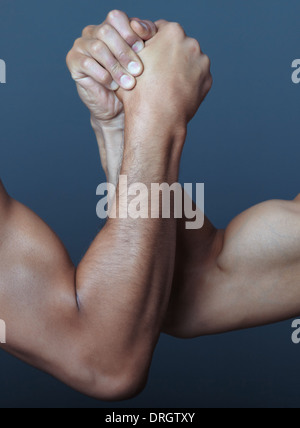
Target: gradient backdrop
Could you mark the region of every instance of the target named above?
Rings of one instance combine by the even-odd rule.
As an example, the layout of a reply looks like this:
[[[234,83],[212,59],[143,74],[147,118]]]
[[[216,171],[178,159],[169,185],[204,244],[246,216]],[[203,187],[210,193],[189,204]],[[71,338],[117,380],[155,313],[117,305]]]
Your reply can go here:
[[[100,24],[112,8],[124,9],[130,16],[152,19],[163,18],[181,23],[189,35],[197,38],[212,60],[215,83],[212,92],[192,124],[182,163],[181,180],[185,182],[206,182],[206,213],[220,227],[225,227],[234,216],[252,205],[271,198],[294,198],[299,192],[299,167],[300,155],[299,132],[299,105],[300,87],[291,83],[291,62],[300,56],[300,0],[253,0],[249,2],[237,0],[148,0],[99,1],[95,0],[0,0],[0,57],[7,62],[7,85],[0,85],[0,174],[10,193],[38,213],[61,236],[75,263],[79,261],[101,225],[95,215],[96,198],[95,188],[106,179],[100,167],[96,142],[89,124],[89,114],[80,101],[65,65],[65,55],[87,24]],[[132,401],[121,403],[120,407],[279,407],[300,406],[299,379],[300,346],[291,343],[291,322],[270,327],[184,342],[163,336],[156,352],[148,386],[144,393]],[[2,353],[0,357],[0,407],[92,407],[111,406],[80,395],[53,379]]]

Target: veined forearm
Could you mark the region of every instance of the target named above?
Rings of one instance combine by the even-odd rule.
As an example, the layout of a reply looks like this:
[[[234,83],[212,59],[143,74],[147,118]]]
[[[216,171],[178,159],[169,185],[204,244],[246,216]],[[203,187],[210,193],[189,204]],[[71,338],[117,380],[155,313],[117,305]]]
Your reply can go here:
[[[181,330],[185,328],[186,320],[186,316],[185,311],[188,310],[182,298],[186,289],[189,289],[190,285],[186,285],[188,272],[196,253],[195,267],[199,266],[200,257],[205,266],[211,254],[211,250],[215,237],[217,231],[206,217],[204,227],[200,230],[196,231],[186,230],[186,226],[187,218],[177,220],[176,262],[176,267],[169,300],[167,314],[163,331],[172,335],[180,335]],[[124,122],[119,122],[119,127],[110,125],[106,126],[106,131],[99,127],[99,121],[93,127],[96,133],[99,146],[102,163],[108,178],[108,182],[112,183],[116,187],[119,181],[120,167],[123,159],[124,147]],[[129,165],[131,172],[134,171],[137,179],[140,164],[130,146],[126,152],[127,159],[130,157],[135,166]],[[151,159],[150,154],[146,162],[151,164],[149,169],[154,172],[153,167],[158,164],[158,159]],[[145,183],[146,176],[143,173],[143,183]],[[110,199],[111,204],[115,195],[113,194]],[[123,168],[122,173],[125,173],[126,163]],[[142,147],[142,144],[135,142],[138,146]],[[193,210],[197,206],[193,204]],[[160,325],[160,318],[157,323]]]
[[[129,217],[109,219],[105,227],[96,239],[78,269],[77,291],[81,307],[84,308],[90,304],[97,309],[99,325],[109,325],[105,348],[110,350],[102,361],[105,367],[105,358],[108,368],[115,362],[116,368],[120,362],[119,356],[123,355],[124,360],[131,366],[131,371],[147,370],[150,364],[153,350],[159,336],[169,300],[174,270],[176,242],[176,220],[171,218],[167,220],[157,219],[134,219]],[[178,179],[179,163],[183,140],[168,133],[155,138],[155,131],[149,133],[150,128],[137,130],[131,124],[127,124],[125,140],[125,154],[121,174],[127,176],[129,184],[144,183],[150,191],[152,183],[172,183]],[[123,208],[117,195],[115,202],[118,211]],[[155,158],[160,158],[159,162],[153,163]]]
[[[48,227],[34,213],[13,200],[8,220],[0,224],[0,271],[1,317],[6,320],[9,330],[8,342],[5,349],[28,363],[48,372],[80,391],[99,398],[111,400],[128,398],[140,391],[148,371],[152,355],[161,327],[173,274],[174,259],[172,255],[176,231],[174,221],[150,220],[110,220],[97,237],[76,272],[62,244]],[[128,172],[129,181],[133,182],[135,178],[128,164],[124,173]],[[4,189],[0,193],[1,207],[8,197]],[[157,172],[162,178],[166,175],[163,169]],[[138,178],[141,182],[144,174],[140,170]],[[152,178],[145,171],[147,182]],[[164,169],[172,169],[169,164]]]

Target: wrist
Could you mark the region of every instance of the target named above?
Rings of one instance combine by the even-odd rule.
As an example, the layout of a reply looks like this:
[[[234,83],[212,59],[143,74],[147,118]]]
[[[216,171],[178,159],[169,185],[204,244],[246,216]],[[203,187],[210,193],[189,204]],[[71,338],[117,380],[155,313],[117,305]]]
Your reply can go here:
[[[179,115],[170,108],[163,109],[158,103],[154,106],[150,105],[147,101],[141,105],[134,106],[131,102],[126,104],[125,105],[125,129],[133,129],[137,132],[141,132],[141,134],[151,129],[153,137],[158,137],[163,139],[166,137],[172,137],[180,144],[184,145],[187,133],[187,122],[184,115]],[[169,138],[165,138],[166,142]]]
[[[114,131],[123,131],[124,129],[124,113],[122,113],[110,120],[102,120],[95,118],[92,114],[91,117],[91,123],[92,127],[96,134],[98,133],[102,133]]]
[[[143,150],[164,150],[169,151],[169,147],[176,147],[181,152],[185,142],[187,134],[187,123],[183,120],[178,120],[176,121],[168,115],[163,114],[161,111],[154,111],[146,106],[142,109],[127,111],[125,110],[125,122],[126,140],[128,144],[138,138],[142,142],[146,137],[148,144],[146,148],[143,144]],[[131,138],[131,134],[134,134],[134,138]],[[158,141],[160,141],[161,145],[157,145]]]
[[[154,116],[136,119],[125,118],[125,153],[122,174],[132,174],[132,164],[134,164],[135,177],[142,176],[144,185],[150,182],[168,182],[173,183],[178,181],[180,162],[187,131],[186,127],[181,127],[175,128],[165,123],[163,123]]]

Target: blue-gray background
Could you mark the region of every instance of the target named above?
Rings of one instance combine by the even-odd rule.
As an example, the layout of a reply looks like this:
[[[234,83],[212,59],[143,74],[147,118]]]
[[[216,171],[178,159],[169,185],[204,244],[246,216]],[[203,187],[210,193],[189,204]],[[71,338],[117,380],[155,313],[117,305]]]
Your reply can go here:
[[[188,34],[197,38],[212,60],[215,83],[212,92],[191,126],[182,164],[181,180],[185,182],[206,182],[206,213],[220,227],[224,227],[235,215],[254,204],[272,198],[294,198],[299,192],[299,105],[300,87],[291,83],[291,62],[300,56],[300,0],[254,0],[250,1],[232,0],[138,0],[101,1],[95,0],[0,0],[0,57],[7,62],[7,85],[0,85],[0,174],[11,194],[34,210],[53,227],[65,243],[74,261],[78,262],[100,226],[95,214],[96,198],[95,187],[105,179],[100,167],[95,139],[89,125],[88,113],[80,102],[65,65],[65,55],[86,25],[101,23],[110,9],[124,9],[129,15],[153,19],[164,18],[182,23]],[[291,322],[265,328],[184,342],[163,336],[156,352],[148,386],[143,394],[130,402],[120,403],[121,407],[290,407],[300,406],[299,379],[300,347],[291,344]],[[75,407],[108,406],[76,393],[49,377],[2,353],[0,357],[0,407]]]

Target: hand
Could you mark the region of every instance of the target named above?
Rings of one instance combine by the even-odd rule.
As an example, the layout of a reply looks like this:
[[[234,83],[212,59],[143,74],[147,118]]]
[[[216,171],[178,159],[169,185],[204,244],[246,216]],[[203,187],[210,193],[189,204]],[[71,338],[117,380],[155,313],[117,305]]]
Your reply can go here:
[[[100,121],[110,121],[118,117],[123,112],[123,105],[116,96],[114,91],[121,87],[126,90],[131,90],[136,84],[135,77],[141,75],[143,71],[143,64],[137,54],[144,48],[144,40],[149,40],[156,32],[156,27],[152,22],[135,19],[131,21],[126,14],[120,11],[112,11],[108,15],[104,23],[99,26],[88,26],[83,30],[82,37],[76,40],[74,45],[67,57],[67,64],[70,70],[71,74],[77,85],[80,98],[89,109],[93,120]]]
[[[119,98],[124,104],[127,117],[134,115],[137,122],[137,117],[141,117],[141,122],[153,118],[157,124],[157,128],[168,125],[174,129],[184,129],[195,114],[212,86],[212,77],[210,71],[210,59],[202,53],[199,44],[196,40],[187,37],[179,24],[158,21],[156,24],[158,28],[158,33],[146,43],[146,48],[141,52],[140,56],[145,66],[145,70],[142,76],[138,78],[138,84],[133,91],[127,92],[120,88],[117,93]]]

